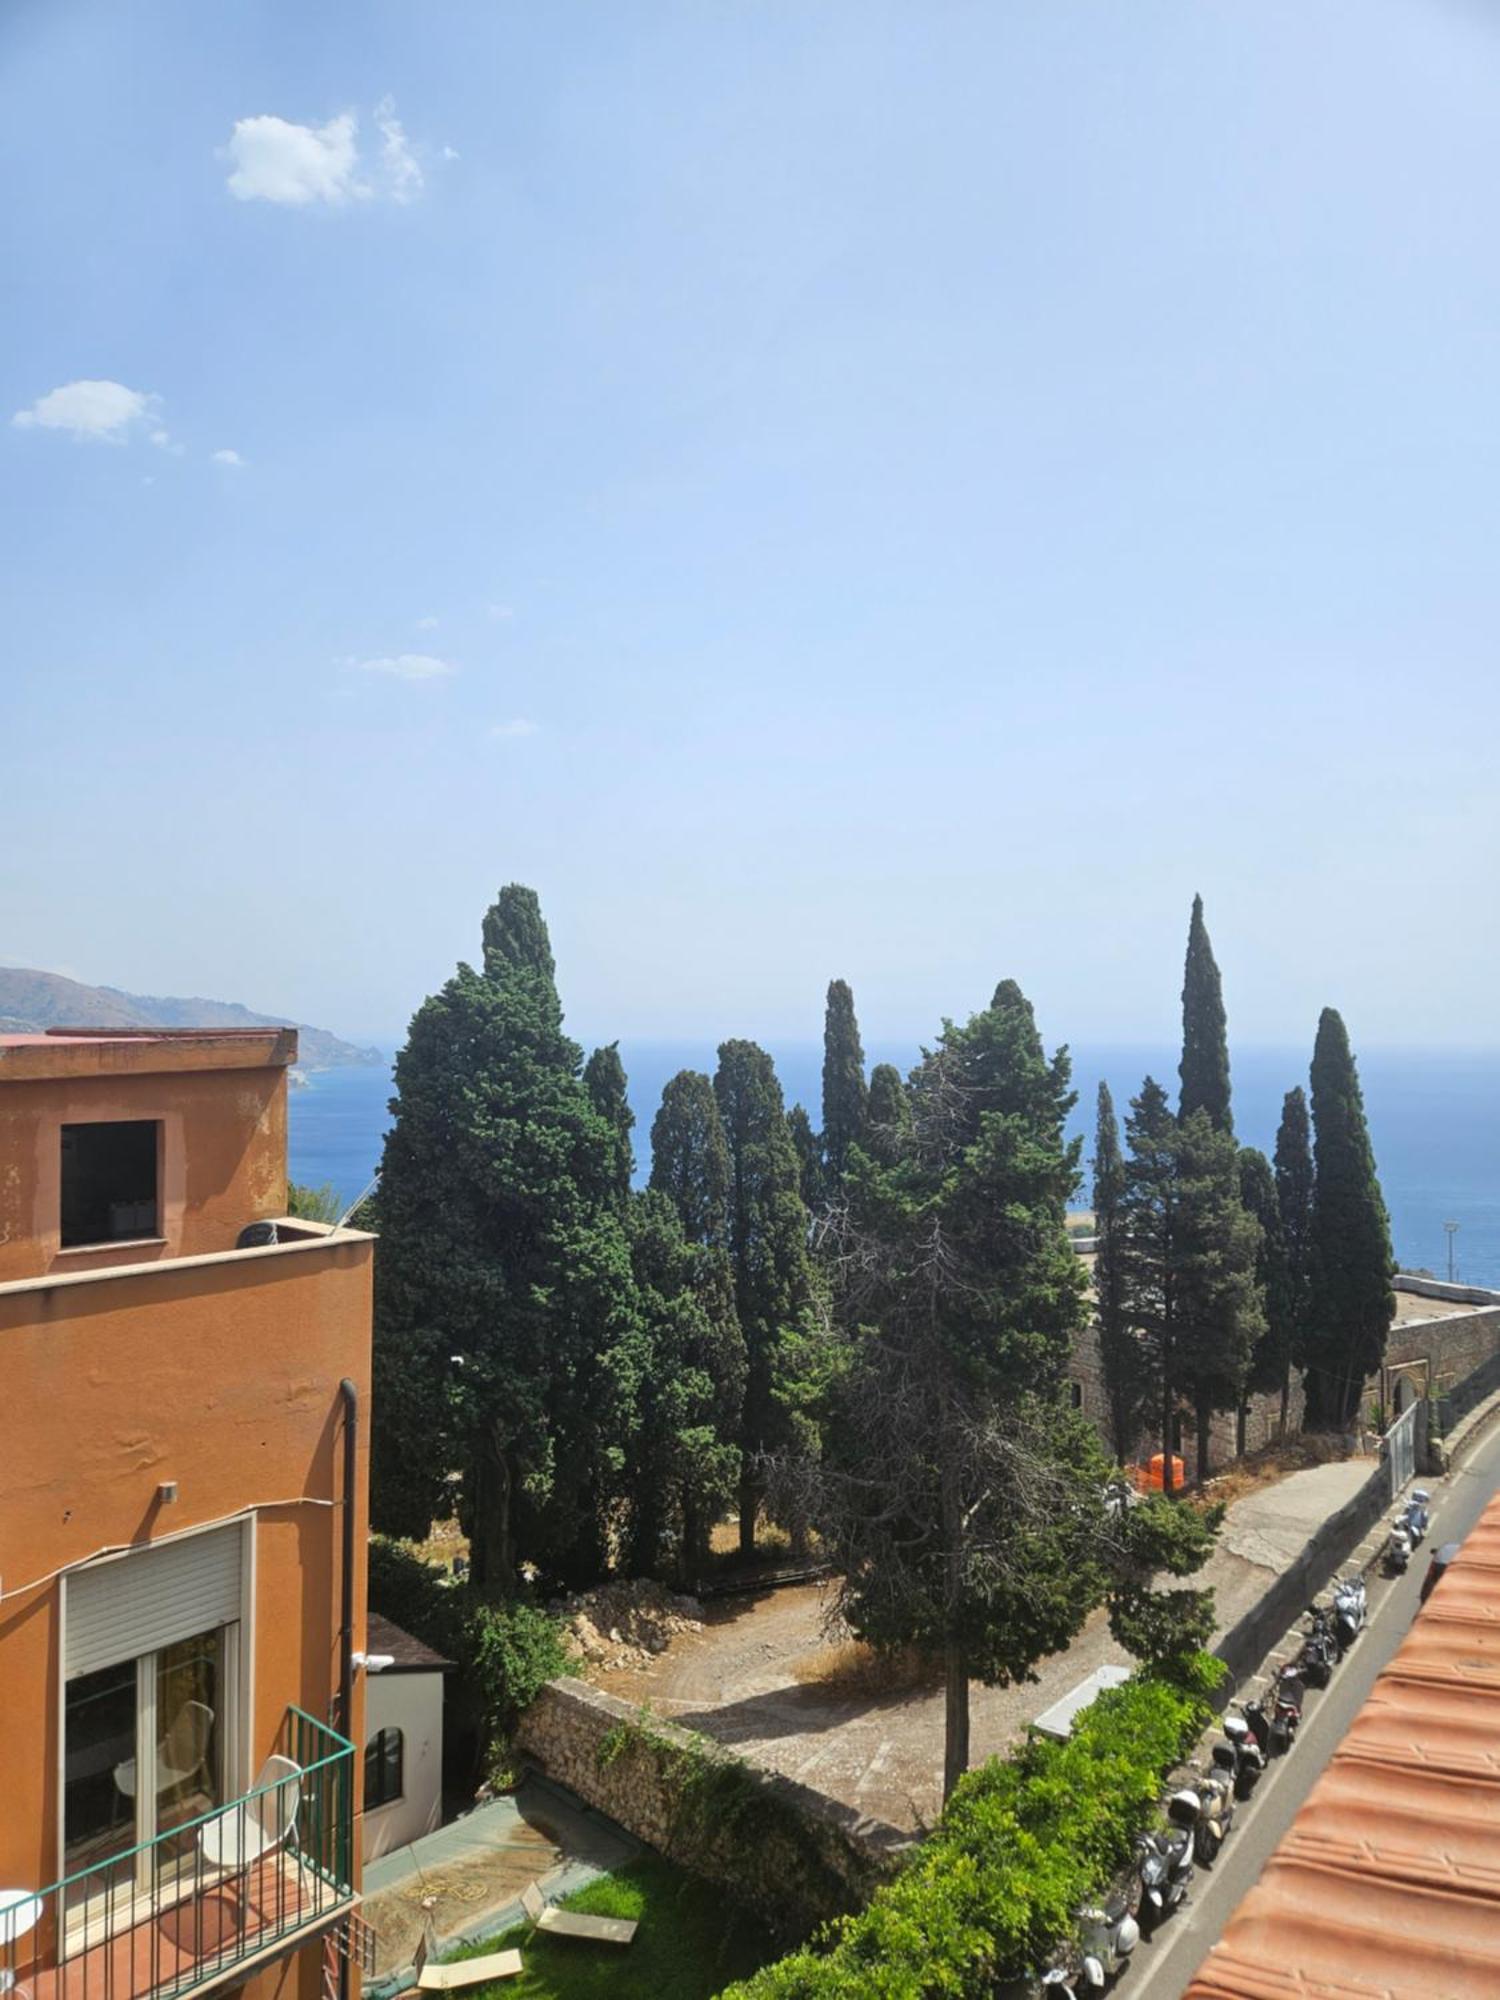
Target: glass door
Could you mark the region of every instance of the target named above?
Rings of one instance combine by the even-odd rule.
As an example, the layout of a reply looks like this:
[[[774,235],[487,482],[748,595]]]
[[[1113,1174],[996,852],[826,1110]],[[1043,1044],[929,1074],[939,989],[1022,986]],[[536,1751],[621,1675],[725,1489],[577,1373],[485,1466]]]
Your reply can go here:
[[[200,1818],[226,1802],[226,1747],[233,1739],[226,1706],[232,1636],[237,1627],[218,1628],[67,1682],[64,1700],[64,1874],[75,1881],[66,1896],[70,1943],[90,1944],[127,1922],[140,1921],[160,1894],[194,1879]]]

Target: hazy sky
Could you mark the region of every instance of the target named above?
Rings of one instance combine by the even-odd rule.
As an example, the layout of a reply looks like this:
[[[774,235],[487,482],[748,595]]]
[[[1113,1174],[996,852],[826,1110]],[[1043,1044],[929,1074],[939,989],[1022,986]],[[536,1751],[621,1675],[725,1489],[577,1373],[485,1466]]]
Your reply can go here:
[[[1190,895],[1203,890],[1238,1038],[1306,1043],[1325,1000],[1342,1006],[1358,1045],[1498,1041],[1496,654],[1500,633],[1500,35],[1492,8],[1446,0],[1055,0],[480,4],[11,0],[0,17],[0,589],[0,956],[142,990],[210,993],[367,1035],[389,1033],[477,942],[481,910],[502,881],[534,883],[551,922],[570,1017],[586,1035],[816,1034],[827,977],[850,977],[871,1039],[918,1035],[1017,976],[1057,1038],[1170,1040]]]

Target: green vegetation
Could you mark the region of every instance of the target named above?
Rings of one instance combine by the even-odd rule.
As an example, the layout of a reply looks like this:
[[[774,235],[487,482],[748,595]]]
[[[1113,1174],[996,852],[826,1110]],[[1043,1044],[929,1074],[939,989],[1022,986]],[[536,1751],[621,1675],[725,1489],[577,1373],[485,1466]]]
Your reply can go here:
[[[1243,1394],[1274,1393],[1280,1396],[1284,1420],[1289,1398],[1295,1323],[1293,1316],[1293,1291],[1282,1224],[1281,1205],[1272,1163],[1258,1149],[1242,1148],[1239,1155],[1239,1189],[1242,1205],[1258,1224],[1261,1232],[1255,1267],[1255,1282],[1264,1310],[1264,1330],[1251,1352]],[[1236,1453],[1245,1454],[1246,1402],[1240,1402]]]
[[[1195,895],[1191,912],[1182,997],[1184,1042],[1180,1070],[1179,1116],[1185,1123],[1195,1111],[1203,1110],[1216,1131],[1231,1135],[1230,1081],[1225,1012],[1220,976],[1204,921],[1202,897]]]
[[[343,1213],[343,1200],[338,1190],[331,1181],[326,1181],[316,1187],[307,1186],[288,1181],[285,1212],[288,1217],[337,1224]]]
[[[824,1159],[830,1183],[836,1187],[846,1171],[850,1148],[862,1141],[867,1123],[869,1093],[865,1075],[864,1058],[851,989],[846,980],[834,979],[827,989],[822,1080],[823,1138]]]
[[[1123,1467],[1133,1452],[1149,1416],[1150,1386],[1140,1367],[1135,1336],[1127,1310],[1122,1263],[1121,1201],[1126,1181],[1118,1125],[1108,1084],[1102,1080],[1098,1086],[1093,1186],[1096,1319],[1101,1367],[1109,1409],[1110,1439],[1118,1463]]]
[[[1387,1215],[1375,1169],[1358,1077],[1345,1026],[1337,1011],[1322,1011],[1310,1074],[1315,1143],[1306,1340],[1308,1425],[1312,1428],[1347,1429],[1357,1414],[1364,1381],[1380,1367],[1396,1304],[1390,1281],[1394,1265]]]
[[[636,1920],[640,1926],[630,1946],[621,1947],[543,1936],[525,1925],[453,1953],[455,1959],[472,1958],[512,1946],[522,1949],[524,1970],[519,1978],[472,1990],[490,2000],[708,2000],[732,1983],[750,1977],[774,1949],[769,1934],[758,1919],[726,1897],[722,1891],[684,1873],[657,1855],[644,1855],[640,1860],[561,1899],[561,1907],[590,1914]]]
[[[1000,1982],[1035,1970],[1072,1927],[1074,1911],[1128,1860],[1132,1837],[1155,1819],[1164,1777],[1207,1722],[1208,1706],[1198,1695],[1148,1677],[1102,1694],[1078,1720],[1068,1743],[1033,1739],[1011,1760],[990,1762],[961,1781],[936,1830],[895,1881],[877,1891],[865,1911],[833,1924],[815,1944],[766,1968],[732,1991],[732,2000],[924,2000],[940,1994],[959,2000],[987,2000]]]

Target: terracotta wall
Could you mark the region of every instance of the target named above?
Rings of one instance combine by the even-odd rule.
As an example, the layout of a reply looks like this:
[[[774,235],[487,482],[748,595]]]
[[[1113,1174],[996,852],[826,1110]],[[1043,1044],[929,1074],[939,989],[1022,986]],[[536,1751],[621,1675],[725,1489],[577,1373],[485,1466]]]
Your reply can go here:
[[[0,1288],[0,1378],[4,1383],[4,1444],[0,1467],[0,1882],[45,1886],[57,1878],[58,1587],[47,1574],[121,1544],[138,1544],[257,1508],[253,1763],[269,1753],[289,1703],[323,1720],[338,1679],[340,1507],[326,1505],[342,1496],[341,1377],[353,1379],[361,1401],[356,1645],[363,1633],[372,1239],[349,1232],[337,1239],[232,1255],[206,1265],[140,1268],[103,1276]],[[159,1506],[157,1486],[176,1480],[178,1502]],[[357,1696],[353,1740],[362,1740],[362,1696]]]
[[[0,1281],[126,1264],[230,1250],[246,1222],[284,1213],[288,1072],[283,1064],[228,1069],[149,1069],[144,1054],[135,1058],[140,1067],[112,1073],[5,1079],[0,1107]],[[62,1251],[59,1242],[61,1127],[67,1122],[158,1119],[162,1126],[160,1244]]]

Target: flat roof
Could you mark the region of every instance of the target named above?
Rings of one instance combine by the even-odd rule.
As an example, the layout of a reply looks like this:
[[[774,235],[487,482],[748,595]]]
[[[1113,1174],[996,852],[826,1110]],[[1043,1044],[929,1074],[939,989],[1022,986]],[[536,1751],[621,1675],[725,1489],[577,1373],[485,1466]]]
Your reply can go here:
[[[294,1027],[199,1029],[147,1028],[94,1028],[86,1027],[0,1034],[0,1082],[111,1075],[290,1066],[297,1059],[298,1037]]]

